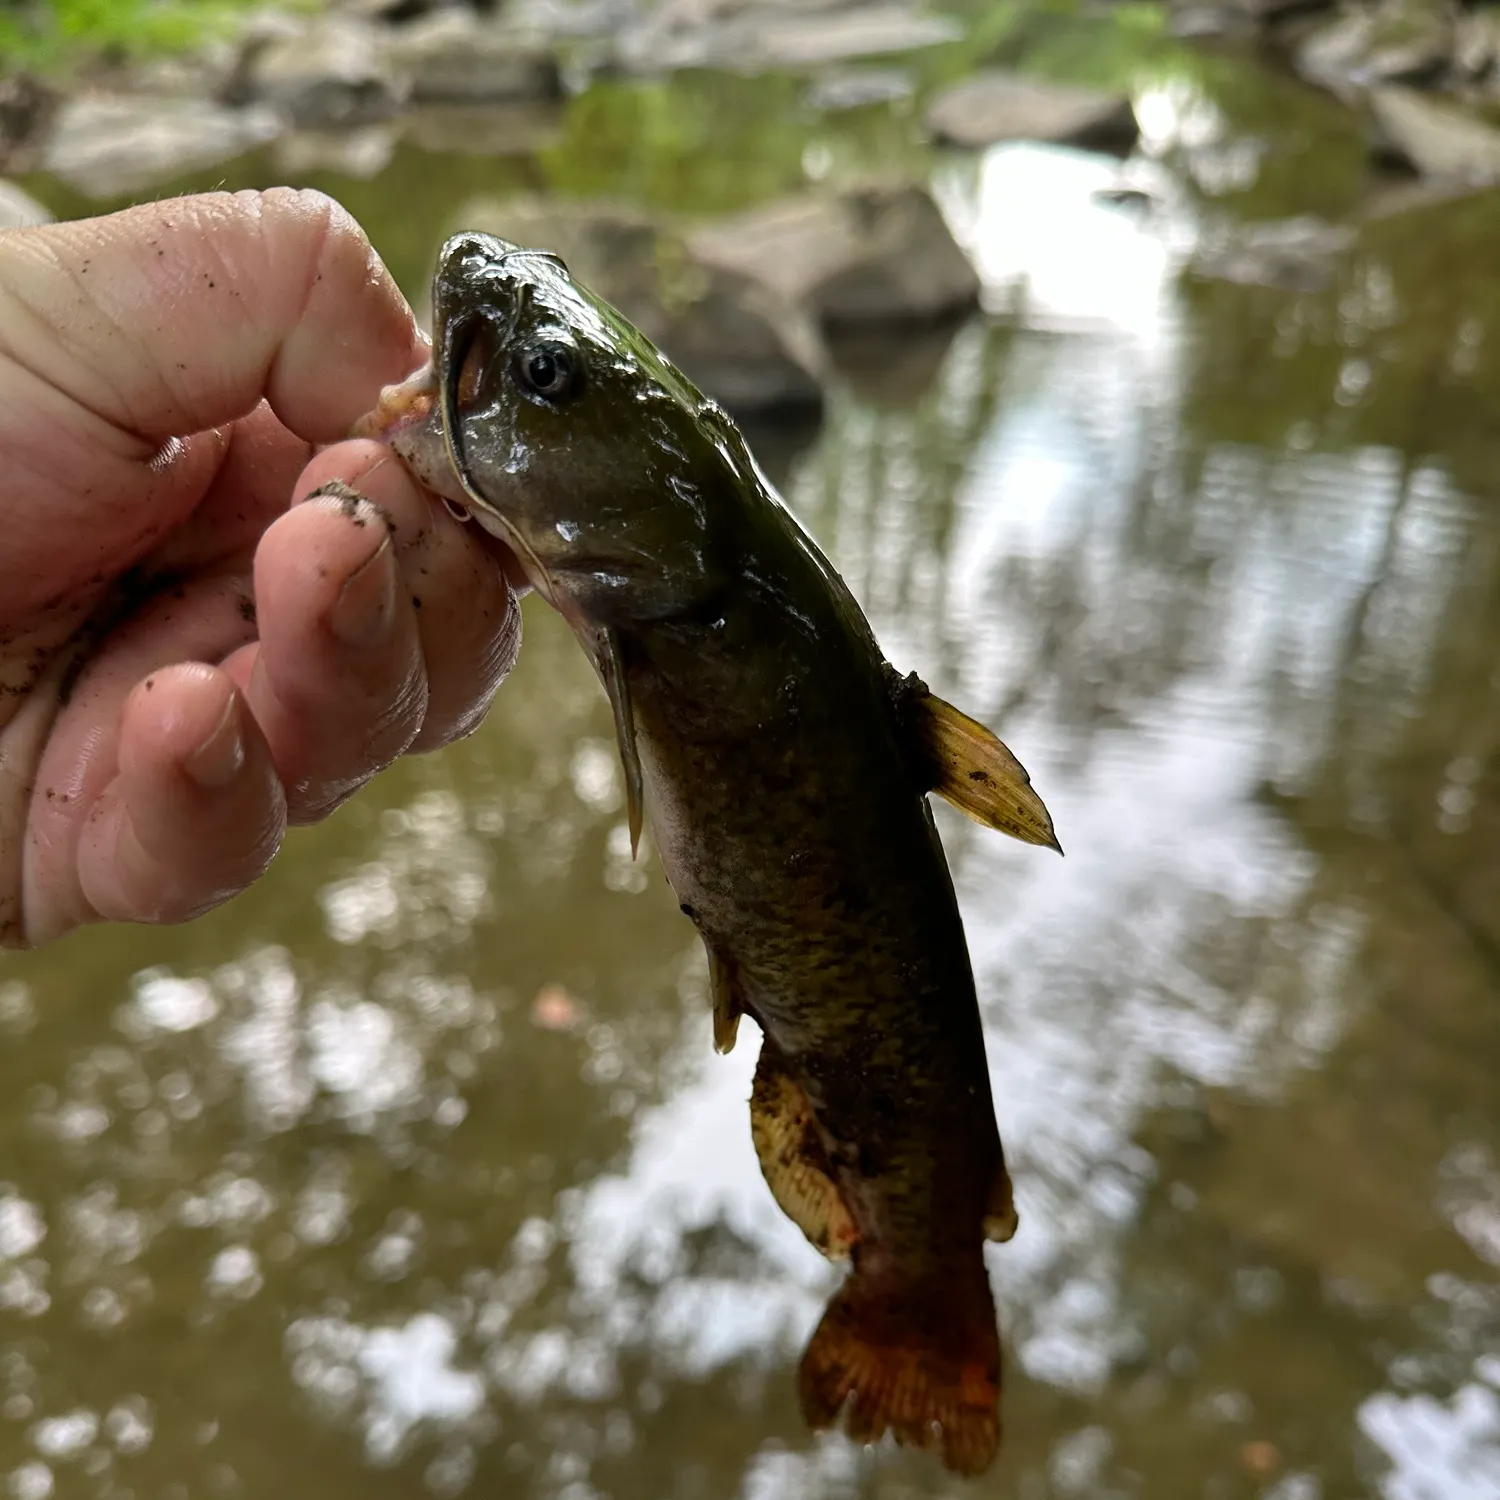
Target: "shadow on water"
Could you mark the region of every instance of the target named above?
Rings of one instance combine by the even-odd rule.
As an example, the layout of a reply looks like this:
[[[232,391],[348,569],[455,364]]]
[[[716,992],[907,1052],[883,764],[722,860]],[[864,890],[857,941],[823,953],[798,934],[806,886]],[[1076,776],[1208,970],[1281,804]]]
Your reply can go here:
[[[1069,858],[1054,861],[941,818],[971,936],[1000,1120],[1014,1165],[1023,1228],[991,1257],[1008,1342],[1007,1457],[976,1495],[1476,1499],[1500,1489],[1500,862],[1499,514],[1494,503],[1500,324],[1492,267],[1500,194],[1370,222],[1315,292],[1204,281],[1184,269],[1198,238],[1222,222],[1352,210],[1373,190],[1353,125],[1321,98],[1228,58],[1164,61],[1156,43],[1129,53],[1153,163],[1176,185],[1144,216],[1102,203],[1113,163],[1022,146],[933,166],[942,199],[987,275],[989,313],[930,346],[843,349],[823,429],[754,441],[866,605],[893,660],[1002,729],[1051,803]],[[791,1366],[832,1278],[772,1205],[752,1160],[744,1111],[755,1046],[712,1055],[701,957],[651,858],[631,864],[607,707],[564,629],[532,602],[522,663],[480,735],[443,755],[400,765],[325,826],[296,834],[271,878],[228,908],[179,932],[94,931],[0,969],[0,1469],[15,1496],[481,1494],[631,1500],[912,1500],[960,1488],[908,1456],[808,1438],[795,1412]],[[625,188],[648,200],[724,206],[692,80],[680,118],[665,84],[584,97],[536,156],[447,158],[408,144],[369,182],[308,173],[350,203],[415,293],[454,206],[478,192]],[[819,121],[762,136],[731,110],[726,137],[762,162],[747,197],[792,186]],[[637,122],[636,147],[592,157],[591,112]],[[778,82],[734,96],[786,113]],[[273,181],[276,164],[257,159],[234,181]]]

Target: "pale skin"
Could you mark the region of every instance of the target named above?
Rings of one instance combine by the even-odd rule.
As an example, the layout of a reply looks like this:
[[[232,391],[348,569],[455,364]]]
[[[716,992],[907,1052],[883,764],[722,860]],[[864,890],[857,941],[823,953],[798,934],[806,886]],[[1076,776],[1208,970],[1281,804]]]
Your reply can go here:
[[[473,730],[513,662],[520,637],[508,557],[474,527],[460,525],[378,443],[340,440],[386,384],[406,376],[428,357],[410,311],[353,219],[320,194],[277,190],[166,201],[95,220],[0,234],[0,947],[43,944],[92,921],[182,922],[231,897],[266,871],[289,824],[322,819],[400,754],[435,749]]]

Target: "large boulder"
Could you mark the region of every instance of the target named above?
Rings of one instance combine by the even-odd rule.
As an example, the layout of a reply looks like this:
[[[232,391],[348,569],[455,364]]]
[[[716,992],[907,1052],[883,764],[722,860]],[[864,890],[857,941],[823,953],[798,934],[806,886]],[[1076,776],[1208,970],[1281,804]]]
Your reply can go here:
[[[725,67],[747,72],[830,65],[860,58],[904,54],[961,37],[963,28],[951,18],[926,13],[900,3],[803,6],[765,0],[752,6],[709,7],[701,16],[685,6],[665,6],[624,31],[617,44],[616,61],[638,72],[690,67]]]
[[[905,184],[897,186],[869,186],[838,193],[817,193],[761,207],[696,229],[686,242],[694,260],[761,282],[785,302],[800,306],[827,330],[883,324],[932,324],[965,315],[979,305],[980,280],[925,188]]]
[[[354,128],[392,118],[405,102],[407,85],[393,70],[384,53],[380,32],[371,24],[353,16],[330,14],[303,28],[284,28],[277,34],[252,37],[224,94],[231,103],[258,102],[276,110],[295,126],[304,129]]]
[[[14,184],[0,178],[0,231],[35,226],[52,222],[54,216],[40,203]]]
[[[985,70],[940,92],[927,107],[926,122],[930,133],[941,142],[969,148],[981,148],[1008,141],[1031,141],[1067,145],[1125,154],[1133,147],[1140,130],[1128,95],[1049,82],[1001,70]]]
[[[821,409],[825,354],[816,330],[807,316],[761,281],[729,268],[700,261],[679,232],[624,206],[586,202],[484,201],[468,205],[461,217],[462,225],[559,253],[579,280],[611,302],[656,344],[705,392],[737,415]]]
[[[1471,183],[1500,182],[1500,131],[1457,105],[1435,102],[1415,90],[1393,86],[1370,91],[1369,104],[1379,129],[1383,153],[1406,163],[1424,177],[1456,179]]]
[[[767,67],[801,67],[832,64],[858,58],[900,54],[955,40],[962,35],[962,27],[950,18],[919,13],[901,5],[872,5],[822,14],[796,14],[749,23],[757,56]]]
[[[391,34],[384,44],[384,53],[393,73],[405,80],[411,98],[418,102],[480,104],[555,100],[562,97],[562,82],[556,54],[514,30],[478,20],[471,12],[449,11]]]
[[[244,153],[278,136],[283,124],[274,112],[259,108],[234,109],[208,101],[172,97],[83,95],[66,102],[60,109],[41,153],[41,167],[94,198],[132,194]]]

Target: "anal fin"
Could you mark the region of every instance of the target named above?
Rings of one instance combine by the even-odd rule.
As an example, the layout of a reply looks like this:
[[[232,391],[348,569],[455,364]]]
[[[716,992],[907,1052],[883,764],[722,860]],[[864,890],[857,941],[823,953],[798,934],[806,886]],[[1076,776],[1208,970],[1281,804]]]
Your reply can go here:
[[[751,1100],[752,1139],[764,1176],[777,1203],[821,1253],[833,1260],[846,1260],[859,1232],[837,1186],[806,1095],[787,1070],[783,1056],[768,1037],[764,1041],[754,1081]]]
[[[988,728],[930,692],[915,673],[904,678],[888,667],[895,703],[911,733],[926,786],[977,822],[1025,842],[1061,851],[1047,807],[1031,785],[1028,773],[1014,755]]]

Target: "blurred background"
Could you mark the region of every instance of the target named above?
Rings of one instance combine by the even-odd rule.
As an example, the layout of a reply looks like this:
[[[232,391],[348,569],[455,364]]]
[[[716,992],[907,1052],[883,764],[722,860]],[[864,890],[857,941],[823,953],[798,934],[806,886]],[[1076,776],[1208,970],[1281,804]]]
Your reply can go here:
[[[1053,809],[1066,861],[984,834],[938,808],[972,944],[998,1110],[1023,1227],[990,1256],[1009,1360],[1003,1461],[971,1488],[912,1456],[808,1436],[795,1410],[794,1363],[835,1277],[771,1204],[748,1143],[753,1028],[727,1060],[712,1054],[703,957],[649,853],[632,865],[607,705],[575,644],[533,599],[521,662],[480,735],[444,754],[399,765],[324,826],[294,834],[270,878],[214,916],[177,931],[96,930],[0,965],[0,1485],[14,1500],[513,1496],[520,1500],[923,1500],[930,1496],[1481,1500],[1500,1494],[1500,348],[1498,12],[1431,1],[1185,0],[1178,6],[1007,0],[371,0],[270,10],[146,0],[12,0],[0,14],[0,211],[12,225],[213,186],[317,185],[354,211],[419,309],[440,240],[466,226],[556,245],[742,417],[759,456],[865,604],[890,658],[1001,731]]]

